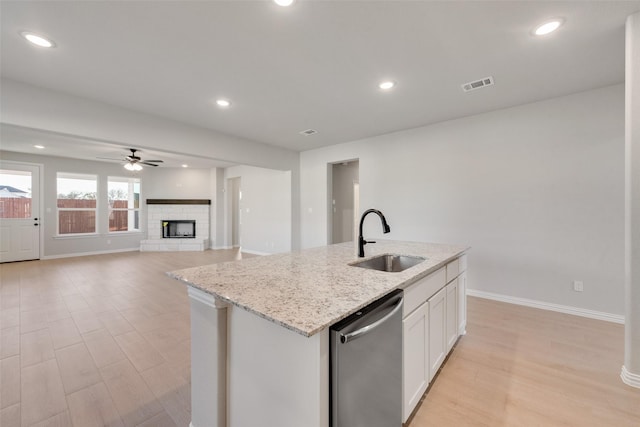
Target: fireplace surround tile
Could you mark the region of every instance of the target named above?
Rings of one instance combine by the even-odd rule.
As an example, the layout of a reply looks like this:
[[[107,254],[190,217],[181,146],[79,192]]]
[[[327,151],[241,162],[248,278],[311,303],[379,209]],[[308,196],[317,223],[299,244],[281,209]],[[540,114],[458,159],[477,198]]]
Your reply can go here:
[[[149,203],[150,201],[157,200],[165,201],[170,199],[147,199],[147,239],[141,241],[140,251],[202,251],[207,249],[210,245],[209,235],[210,231],[210,201],[199,203],[190,204],[182,202],[190,202],[193,200],[186,200],[177,204],[159,203]],[[187,239],[172,239],[162,238],[162,220],[196,220],[196,237]],[[169,201],[177,201],[173,199]]]

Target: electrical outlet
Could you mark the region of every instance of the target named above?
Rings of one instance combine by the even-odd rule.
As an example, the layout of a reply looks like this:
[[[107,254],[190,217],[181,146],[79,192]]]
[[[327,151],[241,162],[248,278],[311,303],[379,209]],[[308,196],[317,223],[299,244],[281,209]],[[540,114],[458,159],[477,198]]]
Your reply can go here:
[[[577,292],[582,292],[583,290],[583,283],[584,282],[575,280],[573,283],[573,290]]]

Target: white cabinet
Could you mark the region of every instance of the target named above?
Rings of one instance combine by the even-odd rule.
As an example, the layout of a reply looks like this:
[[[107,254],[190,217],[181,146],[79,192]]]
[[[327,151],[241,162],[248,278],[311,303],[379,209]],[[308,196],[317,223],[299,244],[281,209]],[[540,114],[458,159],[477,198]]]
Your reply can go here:
[[[467,311],[466,306],[467,272],[463,271],[458,278],[458,335],[462,335],[466,334]]]
[[[403,320],[403,423],[407,421],[413,410],[417,405],[428,386],[429,382],[428,347],[428,331],[429,327],[428,308],[428,303],[425,302]]]
[[[459,273],[461,270],[461,261],[462,257],[449,262],[446,266],[446,282],[448,283],[459,275]]]
[[[413,410],[419,402],[427,388],[430,381],[429,352],[429,297],[445,286],[446,282],[446,269],[442,268],[414,283],[404,290],[403,319],[403,422],[407,421]]]
[[[445,268],[442,268],[419,280],[404,290],[403,318],[414,311],[418,307],[426,301],[446,285],[446,279]]]
[[[403,324],[403,424],[408,419],[444,361],[456,342],[459,335],[464,333],[466,325],[466,255],[449,262],[446,266],[417,281],[404,289]]]
[[[458,289],[459,277],[451,281],[446,287],[446,338],[447,342],[446,349],[447,353],[452,349],[458,337],[458,304],[459,300]]]
[[[428,339],[429,345],[429,371],[430,379],[434,378],[446,356],[446,289],[442,289],[428,300],[429,311],[429,335]]]

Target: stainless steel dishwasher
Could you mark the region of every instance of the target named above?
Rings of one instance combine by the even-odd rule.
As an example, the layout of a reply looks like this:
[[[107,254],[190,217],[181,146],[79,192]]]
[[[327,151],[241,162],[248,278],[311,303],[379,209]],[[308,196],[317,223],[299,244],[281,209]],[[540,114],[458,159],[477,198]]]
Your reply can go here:
[[[403,299],[402,290],[396,290],[333,326],[330,330],[331,376],[331,427],[400,427],[402,423],[402,311]]]

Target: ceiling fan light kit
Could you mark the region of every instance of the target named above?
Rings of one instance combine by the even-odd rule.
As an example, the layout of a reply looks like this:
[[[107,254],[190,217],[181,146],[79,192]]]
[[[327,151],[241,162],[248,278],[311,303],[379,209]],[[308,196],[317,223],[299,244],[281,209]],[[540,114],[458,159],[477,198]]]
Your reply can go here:
[[[140,157],[135,154],[140,150],[131,148],[131,154],[126,156],[122,159],[104,158],[100,158],[107,160],[124,161],[124,168],[130,171],[137,172],[143,169],[142,165],[152,166],[156,167],[160,165],[157,163],[163,163],[163,160],[144,160]]]
[[[124,168],[130,171],[139,171],[143,169],[141,165],[137,163],[131,162],[130,163],[126,163],[124,166]]]

